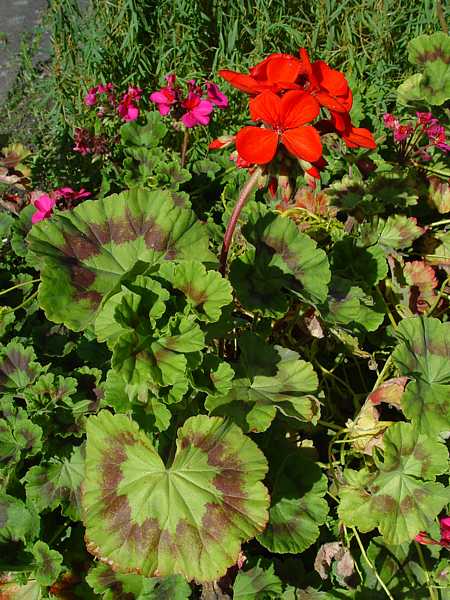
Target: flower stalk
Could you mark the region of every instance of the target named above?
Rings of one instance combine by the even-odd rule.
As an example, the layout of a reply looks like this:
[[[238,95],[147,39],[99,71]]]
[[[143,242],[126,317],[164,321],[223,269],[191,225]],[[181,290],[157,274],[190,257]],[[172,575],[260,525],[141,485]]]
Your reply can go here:
[[[247,201],[262,172],[261,168],[257,167],[242,189],[227,226],[225,233],[219,261],[219,271],[225,278],[226,272],[228,254],[232,241],[235,228],[241,212]]]

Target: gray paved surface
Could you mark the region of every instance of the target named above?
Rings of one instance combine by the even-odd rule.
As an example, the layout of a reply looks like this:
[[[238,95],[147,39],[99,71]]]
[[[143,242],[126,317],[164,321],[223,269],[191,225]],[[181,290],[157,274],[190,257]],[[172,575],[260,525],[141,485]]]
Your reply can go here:
[[[8,90],[12,84],[16,75],[18,66],[18,54],[22,37],[24,33],[32,31],[35,26],[39,24],[42,12],[47,6],[47,0],[0,0],[0,102],[4,99]],[[45,48],[41,56],[45,57]]]

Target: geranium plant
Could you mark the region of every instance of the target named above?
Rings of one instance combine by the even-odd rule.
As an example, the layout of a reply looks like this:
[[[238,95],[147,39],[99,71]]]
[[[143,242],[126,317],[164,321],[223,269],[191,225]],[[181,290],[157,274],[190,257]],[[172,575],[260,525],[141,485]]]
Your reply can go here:
[[[187,136],[179,153],[167,146],[169,132],[207,126],[214,108],[226,108],[227,98],[214,82],[180,84],[173,74],[150,98],[157,110],[147,111],[144,92],[133,86],[118,96],[112,83],[96,85],[85,95],[86,110],[96,110],[101,124],[111,119],[119,149],[102,154],[103,181],[99,193],[63,186],[37,193],[19,215],[0,221],[7,250],[0,274],[5,281],[0,317],[0,547],[15,550],[0,557],[0,596],[7,598],[201,599],[391,598],[439,598],[450,582],[448,461],[450,360],[449,291],[450,245],[446,201],[436,202],[436,183],[431,197],[422,167],[411,180],[412,161],[428,162],[425,153],[448,152],[440,125],[429,112],[419,111],[413,129],[389,113],[383,120],[396,139],[378,137],[352,120],[353,93],[344,74],[301,49],[298,55],[272,54],[245,73],[223,70],[218,74],[248,96],[248,122],[235,133],[214,139],[209,150],[224,150],[197,162],[186,161]],[[87,156],[103,132],[76,133],[77,151]]]

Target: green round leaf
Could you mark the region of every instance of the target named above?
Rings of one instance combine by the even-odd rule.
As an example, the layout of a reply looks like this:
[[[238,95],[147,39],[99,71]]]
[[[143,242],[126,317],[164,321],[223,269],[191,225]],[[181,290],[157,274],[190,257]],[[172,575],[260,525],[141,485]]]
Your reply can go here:
[[[125,600],[131,597],[136,600],[188,600],[191,594],[191,589],[189,585],[183,577],[177,575],[166,577],[162,577],[146,578],[140,575],[119,573],[113,571],[109,565],[100,563],[90,570],[86,580],[96,594],[101,594],[102,600]]]
[[[279,553],[301,553],[313,543],[319,537],[319,526],[324,523],[328,512],[328,504],[323,498],[328,488],[326,476],[322,474],[321,469],[311,460],[299,454],[295,454],[286,459],[276,477],[272,497],[272,503],[269,513],[269,522],[263,533],[257,536],[258,541],[272,552]]]
[[[209,396],[204,405],[209,411],[228,415],[235,419],[243,428],[259,432],[266,430],[275,417],[277,409],[284,415],[304,421],[316,423],[320,413],[319,403],[312,394],[317,390],[318,380],[311,364],[299,359],[299,355],[294,351],[277,346],[273,347],[265,344],[255,334],[245,334],[240,337],[239,344],[241,351],[240,362],[234,366],[236,377],[233,382],[232,388],[228,394]]]
[[[256,566],[251,569],[244,571],[239,571],[233,586],[233,600],[257,600],[280,599],[282,592],[282,583],[279,577],[274,574],[274,565],[270,564],[265,568],[261,567],[259,561]]]
[[[191,580],[208,581],[217,579],[237,560],[241,542],[249,539],[264,528],[267,520],[268,494],[261,482],[267,470],[267,462],[255,443],[246,437],[238,427],[221,419],[202,416],[191,417],[178,432],[176,455],[169,467],[165,465],[145,434],[139,431],[137,424],[125,416],[102,411],[99,415],[88,419],[87,430],[86,473],[83,498],[84,518],[89,551],[118,570],[134,571],[146,576],[180,574]]]
[[[36,357],[32,347],[25,348],[21,343],[11,342],[0,351],[0,392],[16,389],[21,389],[31,384],[42,370],[42,367],[38,363],[34,361]]]
[[[34,558],[34,574],[38,583],[44,586],[49,586],[55,582],[62,570],[62,563],[63,557],[59,552],[50,549],[46,543],[42,541],[37,541],[34,545],[31,551]]]
[[[401,374],[414,379],[407,386],[401,400],[401,406],[406,416],[410,419],[420,432],[433,436],[439,433],[450,431],[450,324],[441,322],[436,318],[416,317],[402,320],[397,330],[396,334],[400,341],[393,354],[393,359]]]
[[[244,235],[255,248],[255,259],[269,268],[267,277],[270,281],[271,267],[275,267],[279,271],[294,278],[297,282],[294,287],[305,300],[314,304],[325,300],[327,293],[327,285],[330,280],[330,271],[326,253],[322,250],[317,248],[317,243],[307,235],[300,232],[294,222],[287,218],[268,212],[261,206],[258,212],[251,216],[250,220],[243,228]]]
[[[28,237],[30,249],[42,264],[39,302],[49,319],[78,331],[83,329],[93,321],[104,297],[118,285],[122,277],[139,263],[154,265],[164,260],[184,259],[214,260],[208,249],[208,239],[206,229],[196,218],[192,210],[178,207],[169,191],[150,191],[133,189],[98,201],[86,201],[69,212],[58,213],[54,217],[34,225]]]
[[[341,499],[339,510],[340,517],[347,525],[359,527],[364,531],[370,530],[376,523],[387,544],[399,544],[413,540],[416,534],[429,529],[434,519],[450,499],[449,491],[440,483],[434,482],[436,476],[446,471],[448,467],[448,452],[443,444],[421,434],[409,423],[396,423],[388,429],[383,438],[384,452],[383,460],[377,460],[378,472],[359,489],[354,485],[342,487],[340,491]]]
[[[200,320],[212,322],[218,321],[221,315],[221,309],[232,302],[232,289],[229,283],[216,271],[206,271],[206,268],[198,261],[186,261],[180,264],[167,263],[161,267],[161,276],[167,279],[172,284],[174,288],[182,291],[194,313]]]
[[[39,518],[35,511],[28,507],[20,500],[12,496],[5,494],[0,494],[0,543],[4,544],[9,542],[26,541],[37,537],[39,530]]]

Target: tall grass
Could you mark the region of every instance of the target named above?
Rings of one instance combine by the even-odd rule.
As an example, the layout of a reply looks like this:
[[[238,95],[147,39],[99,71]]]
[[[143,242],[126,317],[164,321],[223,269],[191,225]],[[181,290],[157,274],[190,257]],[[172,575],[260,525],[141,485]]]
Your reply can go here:
[[[47,145],[66,138],[84,110],[82,98],[86,88],[100,81],[111,81],[124,88],[131,83],[153,90],[170,71],[185,77],[214,77],[219,68],[247,68],[272,51],[295,53],[300,46],[306,46],[314,57],[320,57],[346,72],[357,92],[356,101],[361,115],[378,113],[392,104],[396,86],[412,68],[407,61],[406,48],[408,41],[419,34],[439,30],[440,26],[433,0],[301,0],[118,0],[89,0],[81,11],[77,0],[49,0],[47,26],[51,32],[53,55],[43,71],[32,67],[29,50],[23,50],[23,68],[14,93],[10,96],[3,128],[15,129],[16,137],[20,137],[20,117],[25,113],[34,117],[32,130],[38,143]],[[224,127],[244,117],[242,99],[231,92],[233,109],[223,116],[219,126]],[[446,18],[450,18],[450,6],[446,5]]]

